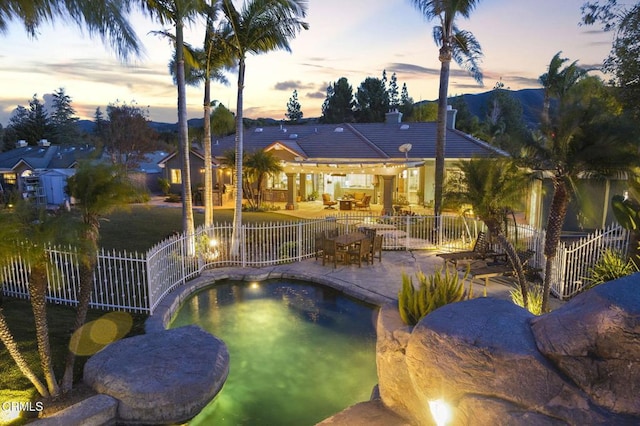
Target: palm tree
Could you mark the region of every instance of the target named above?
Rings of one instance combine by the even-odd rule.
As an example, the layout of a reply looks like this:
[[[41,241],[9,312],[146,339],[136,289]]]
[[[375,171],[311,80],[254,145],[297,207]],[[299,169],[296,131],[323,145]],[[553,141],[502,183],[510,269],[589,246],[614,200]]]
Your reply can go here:
[[[525,307],[528,307],[528,298],[527,283],[522,263],[514,246],[507,238],[503,229],[502,224],[506,222],[507,215],[522,202],[529,178],[527,174],[517,167],[515,163],[507,159],[485,158],[477,158],[470,161],[462,161],[457,164],[463,174],[462,186],[446,192],[445,196],[448,201],[471,204],[474,212],[486,225],[491,235],[496,238],[505,251],[515,271]]]
[[[48,217],[41,209],[34,207],[30,202],[22,201],[16,206],[15,211],[3,218],[0,228],[0,258],[3,263],[10,261],[17,252],[24,263],[29,273],[28,278],[28,285],[30,300],[34,317],[38,355],[46,383],[46,388],[24,362],[24,358],[20,355],[4,317],[0,322],[0,334],[4,343],[20,369],[36,388],[42,396],[57,396],[60,390],[54,373],[46,311],[47,276],[50,263],[46,245],[56,242],[60,236],[72,238],[72,230],[67,223],[61,223],[67,219],[63,217]]]
[[[228,34],[223,33],[221,29],[215,27],[217,14],[219,10],[217,5],[207,5],[205,10],[206,16],[206,29],[203,49],[192,52],[194,63],[188,63],[186,76],[187,84],[197,85],[204,81],[204,93],[203,108],[204,112],[203,131],[203,139],[204,161],[205,165],[204,176],[205,183],[204,188],[204,205],[205,209],[204,226],[211,226],[213,222],[212,172],[211,131],[211,81],[215,80],[228,85],[228,81],[221,71],[224,68],[229,68],[234,65],[231,55],[227,47]]]
[[[560,58],[562,52],[558,52],[554,56],[549,64],[548,71],[540,76],[539,80],[544,89],[544,97],[542,115],[542,124],[549,125],[549,115],[551,98],[563,98],[568,90],[581,78],[586,75],[586,71],[578,66],[576,60],[562,70],[561,67],[569,58]]]
[[[630,135],[622,113],[622,109],[608,88],[596,77],[587,76],[579,80],[566,90],[558,100],[558,107],[556,113],[551,115],[547,126],[543,126],[541,134],[526,148],[523,160],[525,164],[549,178],[553,186],[553,193],[547,220],[544,253],[546,261],[545,266],[543,305],[543,312],[548,310],[551,281],[558,246],[569,203],[575,192],[575,181],[582,177],[603,178],[624,172],[632,176],[632,167],[638,163],[637,136]]]
[[[244,2],[241,10],[237,9],[231,0],[222,0],[222,8],[231,37],[229,45],[234,57],[238,62],[236,133],[235,139],[236,183],[236,193],[231,250],[232,255],[238,255],[240,246],[240,228],[242,221],[242,203],[243,193],[242,189],[243,129],[243,95],[246,66],[246,58],[248,54],[259,54],[279,49],[290,51],[289,40],[297,35],[301,29],[308,29],[308,24],[300,19],[306,15],[307,0],[252,0]]]
[[[257,150],[252,153],[246,155],[244,161],[245,171],[243,185],[247,193],[247,198],[250,204],[255,204],[254,208],[259,208],[262,203],[262,195],[266,177],[283,171],[279,158],[269,151]],[[257,193],[254,194],[254,188]]]
[[[78,202],[82,220],[81,233],[76,244],[81,247],[79,259],[79,276],[80,288],[77,310],[73,330],[78,330],[85,322],[93,288],[93,275],[96,268],[101,217],[128,203],[136,193],[134,187],[126,177],[125,171],[109,165],[85,162],[80,164],[76,173],[67,179],[68,191]],[[70,344],[65,363],[65,370],[61,386],[63,392],[69,391],[73,384],[73,372],[76,352]]]
[[[435,19],[439,20],[439,25],[435,26],[433,30],[434,41],[439,48],[439,59],[441,63],[436,140],[434,213],[437,218],[440,214],[442,207],[442,197],[444,181],[444,168],[445,154],[448,87],[450,72],[450,66],[452,59],[461,67],[469,71],[478,83],[482,84],[482,75],[478,63],[482,53],[480,45],[471,32],[457,28],[455,21],[458,16],[468,18],[480,0],[412,0],[413,4],[427,20]]]
[[[131,0],[105,0],[101,1],[87,0],[37,0],[5,0],[0,7],[0,32],[6,32],[8,23],[13,20],[21,21],[29,35],[36,37],[39,26],[44,22],[52,22],[57,19],[68,20],[72,21],[88,30],[90,34],[98,34],[106,44],[113,48],[120,58],[124,59],[140,54],[141,47],[133,29],[130,25],[126,17]]]
[[[193,240],[195,231],[194,226],[190,166],[190,148],[188,138],[188,129],[186,99],[185,65],[184,54],[184,26],[204,10],[205,3],[201,0],[146,0],[143,5],[149,13],[157,19],[161,25],[170,24],[175,27],[175,59],[176,69],[175,73],[177,82],[178,102],[179,148],[181,160],[181,174],[183,231],[187,239],[186,253],[190,254],[194,253],[195,248]]]

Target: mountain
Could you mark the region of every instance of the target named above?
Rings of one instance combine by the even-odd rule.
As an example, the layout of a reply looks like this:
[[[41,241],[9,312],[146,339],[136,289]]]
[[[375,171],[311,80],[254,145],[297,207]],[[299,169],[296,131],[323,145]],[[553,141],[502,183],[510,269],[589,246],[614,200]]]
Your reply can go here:
[[[544,91],[541,87],[540,89],[525,89],[514,91],[506,90],[516,99],[521,103],[523,110],[523,118],[528,127],[535,128],[539,126],[539,119],[542,108],[544,96]],[[461,95],[467,104],[472,114],[482,120],[486,115],[486,107],[492,91],[488,91],[482,93]],[[257,119],[245,119],[249,126],[274,126],[282,123],[282,120],[278,120],[270,118],[261,118]],[[150,126],[158,132],[177,132],[178,128],[177,123],[169,123],[155,122],[151,121]],[[88,133],[92,132],[95,126],[95,122],[88,120],[79,120],[77,124],[81,131]],[[194,118],[187,121],[190,127],[202,127],[203,123],[203,118]],[[420,101],[415,104],[417,105],[437,101]],[[310,118],[302,121],[313,121],[317,119]]]

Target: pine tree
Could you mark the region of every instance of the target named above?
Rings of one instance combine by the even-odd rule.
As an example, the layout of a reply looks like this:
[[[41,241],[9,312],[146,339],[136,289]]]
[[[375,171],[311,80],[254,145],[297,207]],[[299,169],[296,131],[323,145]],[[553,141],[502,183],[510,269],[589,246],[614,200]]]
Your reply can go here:
[[[322,107],[322,121],[325,123],[331,123],[354,122],[354,110],[355,102],[353,98],[353,90],[346,77],[342,77],[327,88],[327,96]]]
[[[287,112],[285,115],[290,122],[297,122],[301,120],[303,116],[303,112],[301,110],[301,105],[298,100],[297,90],[294,90],[292,96],[289,100],[287,104]]]
[[[409,95],[406,83],[404,83],[401,91],[400,102],[398,109],[403,115],[403,120],[408,120],[411,116],[413,111],[413,107],[414,101]]]
[[[389,106],[391,110],[398,109],[400,105],[399,95],[398,90],[398,86],[396,73],[394,72],[391,77],[388,89]],[[403,86],[403,91],[407,87]]]
[[[56,144],[68,144],[76,142],[79,136],[79,133],[76,124],[79,118],[75,115],[75,111],[71,104],[71,97],[66,94],[64,88],[59,88],[53,95],[53,111],[50,116],[51,124],[53,131],[51,137]]]

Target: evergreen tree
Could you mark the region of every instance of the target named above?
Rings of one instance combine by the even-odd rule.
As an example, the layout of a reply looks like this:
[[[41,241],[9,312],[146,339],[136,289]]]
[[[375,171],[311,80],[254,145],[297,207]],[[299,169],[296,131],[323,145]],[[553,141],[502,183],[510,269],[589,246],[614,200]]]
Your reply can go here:
[[[407,121],[411,118],[414,106],[414,101],[409,95],[406,83],[403,83],[400,99],[400,103],[398,109],[403,115],[403,121]]]
[[[287,104],[287,112],[285,115],[289,121],[293,123],[301,120],[303,116],[303,112],[301,110],[301,106],[298,100],[297,90],[294,90],[292,96],[289,100]]]
[[[321,119],[323,123],[331,123],[354,122],[354,110],[355,102],[353,98],[353,89],[349,84],[347,78],[342,77],[337,81],[327,87],[327,95],[322,107],[322,117]]]
[[[356,95],[356,101],[357,121],[363,123],[384,122],[386,113],[389,109],[389,101],[387,92],[383,82],[379,78],[367,77],[361,84],[358,89]]]
[[[394,72],[391,77],[391,79],[388,88],[388,98],[389,108],[392,110],[399,109],[400,105],[398,86],[396,73]],[[406,90],[406,86],[407,85],[403,86],[403,91]]]
[[[36,145],[39,140],[45,139],[50,135],[52,130],[49,118],[45,110],[44,106],[37,97],[35,93],[29,103],[29,110],[22,106],[18,106],[9,122],[9,126],[14,129],[16,135],[18,140],[26,140],[29,145]]]
[[[50,116],[51,124],[53,128],[53,133],[51,137],[53,141],[58,144],[68,144],[76,142],[79,137],[79,132],[76,126],[79,117],[75,116],[75,111],[71,104],[71,97],[66,94],[64,88],[60,88],[53,93],[53,111]]]
[[[235,130],[235,118],[234,114],[221,103],[219,103],[212,113],[211,118],[211,129],[214,136],[220,137],[228,135],[233,134]]]
[[[107,120],[105,120],[104,115],[100,107],[97,107],[94,116],[94,120],[95,126],[93,132],[96,137],[101,141],[104,141],[109,124]]]

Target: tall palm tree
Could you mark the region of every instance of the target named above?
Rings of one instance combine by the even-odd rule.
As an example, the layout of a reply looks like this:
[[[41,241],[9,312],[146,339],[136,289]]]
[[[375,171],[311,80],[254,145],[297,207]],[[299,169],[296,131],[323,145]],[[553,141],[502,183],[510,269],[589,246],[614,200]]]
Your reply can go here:
[[[207,5],[205,10],[206,18],[206,28],[203,48],[192,53],[195,63],[189,64],[187,74],[187,84],[198,84],[204,81],[203,118],[203,145],[205,169],[204,174],[204,204],[205,210],[204,225],[210,227],[213,223],[213,198],[212,171],[211,166],[212,162],[211,139],[211,82],[215,80],[228,85],[228,81],[222,72],[223,69],[233,66],[234,62],[227,46],[229,34],[225,34],[220,27],[216,27],[217,14],[219,10],[217,3],[212,5]]]
[[[578,80],[586,75],[586,70],[579,67],[576,60],[565,68],[561,69],[562,65],[570,59],[566,58],[560,58],[562,52],[558,52],[554,56],[549,64],[548,71],[540,76],[539,80],[544,89],[544,96],[541,122],[545,125],[549,125],[549,115],[551,98],[563,98],[566,93],[572,86],[576,84]]]
[[[140,53],[141,47],[138,39],[126,16],[130,10],[129,6],[132,0],[105,0],[101,1],[87,0],[26,0],[4,0],[0,6],[0,32],[6,32],[8,23],[14,19],[22,22],[27,32],[33,37],[37,37],[37,30],[43,22],[52,22],[58,19],[65,21],[70,20],[83,27],[91,34],[98,34],[108,46],[112,48],[120,58],[127,59]]]
[[[188,129],[186,99],[185,65],[184,52],[184,26],[195,19],[204,9],[205,5],[203,0],[145,0],[143,4],[144,8],[163,25],[168,24],[173,25],[175,30],[175,56],[177,88],[177,97],[179,136],[179,147],[181,162],[182,214],[183,220],[183,231],[188,240],[186,250],[188,254],[193,254],[195,249],[193,238],[195,233],[192,199],[190,164],[190,149],[188,137]]]
[[[587,76],[575,83],[559,98],[557,111],[551,115],[548,125],[542,127],[542,132],[526,149],[523,160],[529,167],[542,173],[552,181],[553,193],[547,220],[544,253],[546,261],[544,282],[543,311],[548,310],[551,282],[558,247],[570,200],[575,195],[576,179],[583,177],[603,177],[614,176],[624,172],[633,177],[633,166],[638,164],[637,136],[630,135],[622,113],[622,109],[608,88],[596,77]]]
[[[482,84],[482,74],[478,64],[482,54],[480,45],[471,32],[458,29],[455,23],[457,16],[468,18],[480,0],[411,0],[411,2],[427,20],[437,19],[440,23],[433,28],[434,41],[439,48],[439,61],[441,62],[437,124],[435,166],[434,214],[438,217],[442,209],[442,197],[444,180],[448,86],[450,73],[450,66],[452,59],[464,69],[470,72],[477,82]]]
[[[100,219],[117,208],[126,205],[136,193],[135,188],[127,178],[124,170],[109,165],[84,162],[78,168],[77,172],[67,180],[69,194],[77,200],[82,222],[81,231],[76,245],[81,247],[79,259],[79,273],[80,289],[76,314],[73,330],[77,330],[85,323],[93,288],[93,276],[97,265],[98,245],[100,229]],[[61,385],[63,393],[71,390],[73,383],[73,374],[76,351],[70,344],[65,363],[65,370]]]
[[[528,307],[528,292],[527,283],[522,263],[513,244],[507,238],[502,226],[506,221],[507,215],[521,204],[529,178],[527,174],[519,168],[510,159],[479,158],[469,161],[462,161],[457,164],[463,174],[462,186],[450,191],[446,190],[445,197],[450,201],[455,201],[472,205],[474,213],[484,222],[492,236],[496,238],[505,251],[515,271],[525,307]]]
[[[307,0],[249,0],[244,2],[241,11],[237,9],[231,0],[221,0],[223,13],[231,36],[229,45],[238,64],[237,91],[237,104],[235,145],[236,153],[235,157],[236,165],[236,193],[231,250],[232,255],[238,255],[240,247],[240,228],[242,221],[242,203],[243,193],[242,188],[243,130],[243,95],[246,66],[246,58],[248,54],[259,54],[279,49],[290,51],[289,40],[297,35],[301,29],[308,29],[308,24],[300,19],[306,16]]]

